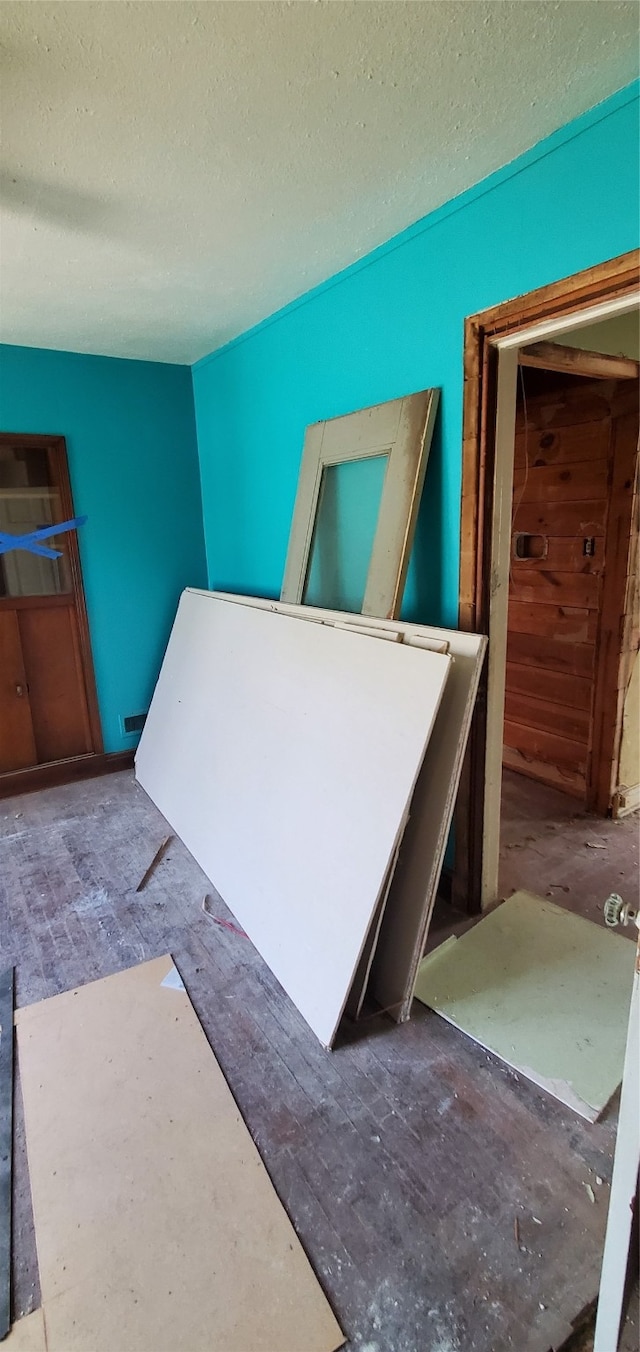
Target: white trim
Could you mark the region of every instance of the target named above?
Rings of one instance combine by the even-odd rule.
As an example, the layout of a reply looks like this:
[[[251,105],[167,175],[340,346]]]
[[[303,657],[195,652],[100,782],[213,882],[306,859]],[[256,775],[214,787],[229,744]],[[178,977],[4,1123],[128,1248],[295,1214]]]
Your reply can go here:
[[[640,306],[640,289],[619,300],[602,302],[587,309],[546,320],[496,339],[494,345],[502,351],[508,349],[518,348],[543,339],[551,338],[567,331],[572,331],[589,326],[601,321],[633,310]]]
[[[488,693],[484,798],[484,828],[485,840],[482,869],[482,906],[489,905],[497,898],[500,837],[500,824],[508,619],[511,529],[514,461],[514,449],[518,364],[516,349],[500,353],[497,389],[496,458],[492,527],[492,564],[489,608]],[[498,453],[501,447],[510,448],[510,452]]]
[[[619,1345],[620,1330],[624,1309],[624,1296],[630,1251],[634,1201],[637,1187],[640,1161],[640,1133],[638,1123],[638,1103],[640,1096],[638,1068],[640,1064],[640,996],[639,950],[633,982],[616,1143],[595,1330],[594,1352],[613,1352]]]

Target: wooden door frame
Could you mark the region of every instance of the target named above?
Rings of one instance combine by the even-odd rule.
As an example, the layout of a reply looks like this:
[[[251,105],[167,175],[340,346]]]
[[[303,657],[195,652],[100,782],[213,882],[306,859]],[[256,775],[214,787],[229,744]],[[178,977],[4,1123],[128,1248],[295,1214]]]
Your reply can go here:
[[[488,742],[488,730],[497,719],[492,687],[504,658],[493,638],[499,635],[501,614],[506,647],[506,596],[497,583],[495,568],[500,544],[504,555],[504,521],[508,512],[510,534],[513,458],[499,456],[497,447],[513,442],[517,353],[519,345],[544,339],[582,323],[595,322],[627,306],[638,293],[640,250],[633,251],[465,319],[459,618],[459,628],[491,635],[489,658],[482,680],[459,797],[456,818],[456,853],[452,900],[473,913],[495,900],[493,878],[498,873],[492,862],[488,880],[485,853],[487,759],[501,757],[501,748]]]
[[[431,388],[310,425],[306,429],[280,599],[293,605],[303,603],[322,496],[323,475],[328,468],[386,455],[387,462],[360,614],[377,618],[396,619],[399,614],[439,401],[439,388]]]
[[[44,784],[82,777],[82,770],[93,772],[89,767],[99,758],[104,759],[102,731],[91,648],[89,625],[83,583],[77,531],[71,531],[66,534],[66,546],[72,585],[72,594],[77,624],[81,663],[87,702],[88,719],[92,749],[87,753],[60,761],[43,763],[20,770],[0,774],[0,797]],[[27,448],[38,447],[46,452],[55,485],[60,495],[61,522],[75,517],[65,441],[64,436],[1,432],[0,441]],[[4,609],[21,608],[49,603],[57,605],[66,604],[69,593],[46,597],[0,597],[0,606]],[[59,767],[57,774],[53,767]]]

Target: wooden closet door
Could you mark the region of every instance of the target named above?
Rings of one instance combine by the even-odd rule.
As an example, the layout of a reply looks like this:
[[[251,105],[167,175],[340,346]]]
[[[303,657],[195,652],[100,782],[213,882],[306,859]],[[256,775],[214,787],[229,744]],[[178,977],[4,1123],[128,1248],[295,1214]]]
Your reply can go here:
[[[76,531],[66,532],[6,549],[0,557],[0,775],[38,765],[98,753],[102,748]],[[63,438],[0,434],[0,530],[5,537],[29,537],[39,530],[74,518]]]
[[[619,658],[629,520],[614,528],[614,509],[629,515],[638,427],[637,390],[633,381],[579,381],[551,375],[549,391],[531,394],[519,405],[516,424],[504,738],[504,765],[596,805],[596,784],[602,775],[611,777],[611,751],[598,725],[606,715],[615,719],[615,690]],[[605,629],[612,670],[606,681],[599,674]],[[540,379],[542,372],[524,373]],[[622,569],[622,586],[615,581]]]
[[[0,773],[33,765],[36,760],[36,751],[18,623],[16,611],[0,611]]]
[[[92,749],[90,729],[75,617],[73,606],[37,607],[19,610],[18,619],[24,666],[28,685],[32,724],[38,764],[89,753]]]

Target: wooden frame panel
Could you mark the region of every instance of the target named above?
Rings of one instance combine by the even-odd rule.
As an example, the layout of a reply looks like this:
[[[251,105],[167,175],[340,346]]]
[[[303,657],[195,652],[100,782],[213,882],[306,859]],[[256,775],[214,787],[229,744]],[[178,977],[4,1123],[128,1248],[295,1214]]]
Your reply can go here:
[[[91,748],[90,755],[103,755],[103,741],[91,649],[89,625],[83,583],[77,531],[68,531],[64,537],[73,591],[49,596],[0,598],[0,609],[10,610],[33,607],[68,606],[74,610],[77,630],[78,658],[81,665],[86,696]],[[65,437],[3,432],[0,436],[0,444],[27,447],[38,447],[46,451],[52,480],[59,493],[60,521],[72,519],[75,515],[69,474]],[[13,792],[20,791],[15,780],[19,772],[11,772]],[[25,775],[31,775],[30,769],[25,771]]]
[[[467,318],[465,322],[459,628],[489,634],[491,613],[491,579],[494,517],[496,509],[496,437],[499,341],[510,338],[516,348],[518,334],[523,333],[523,342],[533,341],[528,332],[532,327],[570,316],[576,318],[598,304],[618,302],[635,294],[638,286],[640,252],[636,250]],[[487,696],[492,674],[490,653],[490,663],[482,679],[466,764],[460,788],[456,821],[456,861],[452,900],[472,913],[482,909],[484,805],[487,758]]]
[[[388,454],[388,459],[361,614],[395,619],[400,608],[439,398],[439,390],[435,388],[311,425],[306,432],[280,600],[292,604],[302,604],[310,563],[324,471],[327,467]]]

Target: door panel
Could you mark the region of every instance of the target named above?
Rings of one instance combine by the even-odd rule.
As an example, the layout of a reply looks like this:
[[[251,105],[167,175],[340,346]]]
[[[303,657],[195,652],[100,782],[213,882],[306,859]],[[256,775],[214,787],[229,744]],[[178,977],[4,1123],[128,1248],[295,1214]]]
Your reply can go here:
[[[519,502],[575,502],[583,500],[597,500],[607,493],[608,460],[601,455],[600,459],[577,461],[570,464],[561,461],[551,464],[534,462],[516,469],[514,473],[514,486]],[[601,444],[600,450],[607,451],[608,447]]]
[[[36,753],[26,676],[23,664],[19,630],[16,611],[0,611],[0,772],[27,767],[35,763]]]
[[[566,467],[575,463],[598,462],[602,457],[602,421],[610,415],[606,400],[601,400],[600,414],[596,421],[558,427],[555,423],[556,408],[549,404],[549,416],[554,418],[551,425],[545,425],[544,430],[529,425],[526,434],[522,428],[522,420],[516,433],[514,452],[514,482],[518,481],[528,465],[537,468]],[[528,418],[535,418],[535,411],[527,407]],[[577,416],[577,409],[573,405],[573,416]],[[565,408],[563,416],[572,416]],[[538,410],[538,423],[542,410]]]
[[[40,763],[88,753],[92,748],[82,667],[73,608],[55,606],[50,608],[28,608],[17,612],[24,664],[28,683],[37,759]]]
[[[619,478],[627,498],[632,490],[633,453],[638,427],[636,382],[571,380],[524,372],[525,397],[519,401],[516,424],[504,744],[504,763],[535,779],[560,787],[606,812],[608,801],[605,791],[596,805],[593,791],[602,767],[600,724],[605,718],[615,722],[616,710],[612,694],[620,651],[619,608],[606,600],[619,570],[626,568],[627,505],[618,541],[612,528]],[[611,680],[604,682],[599,671],[606,659],[604,628],[614,633]],[[631,449],[624,457],[619,450],[623,444]],[[534,375],[538,384],[526,386]]]
[[[392,618],[399,613],[440,391],[434,388],[307,427],[281,593],[282,601],[337,607],[372,616]]]
[[[528,690],[532,685],[531,669],[537,671],[562,672],[589,679],[590,687],[589,703],[591,703],[591,684],[594,672],[595,653],[593,644],[583,643],[558,644],[553,635],[543,636],[536,634],[514,632],[509,630],[507,644],[507,663],[521,665],[524,669],[522,675]]]
[[[69,478],[64,437],[0,433],[0,532],[7,537],[0,562],[0,777],[42,764],[101,752],[102,742],[77,537],[74,529],[38,540],[37,531],[70,521],[75,515]],[[21,687],[24,693],[17,698],[16,687]]]
[[[516,428],[504,755],[505,764],[584,799],[586,795],[591,734],[596,648],[604,566],[604,550],[612,432],[610,389],[583,381],[583,390],[568,387],[566,393],[557,387],[561,377],[554,377],[554,387],[531,394],[532,373],[524,371],[525,399],[518,407]],[[581,413],[581,396],[591,416],[587,422]]]

